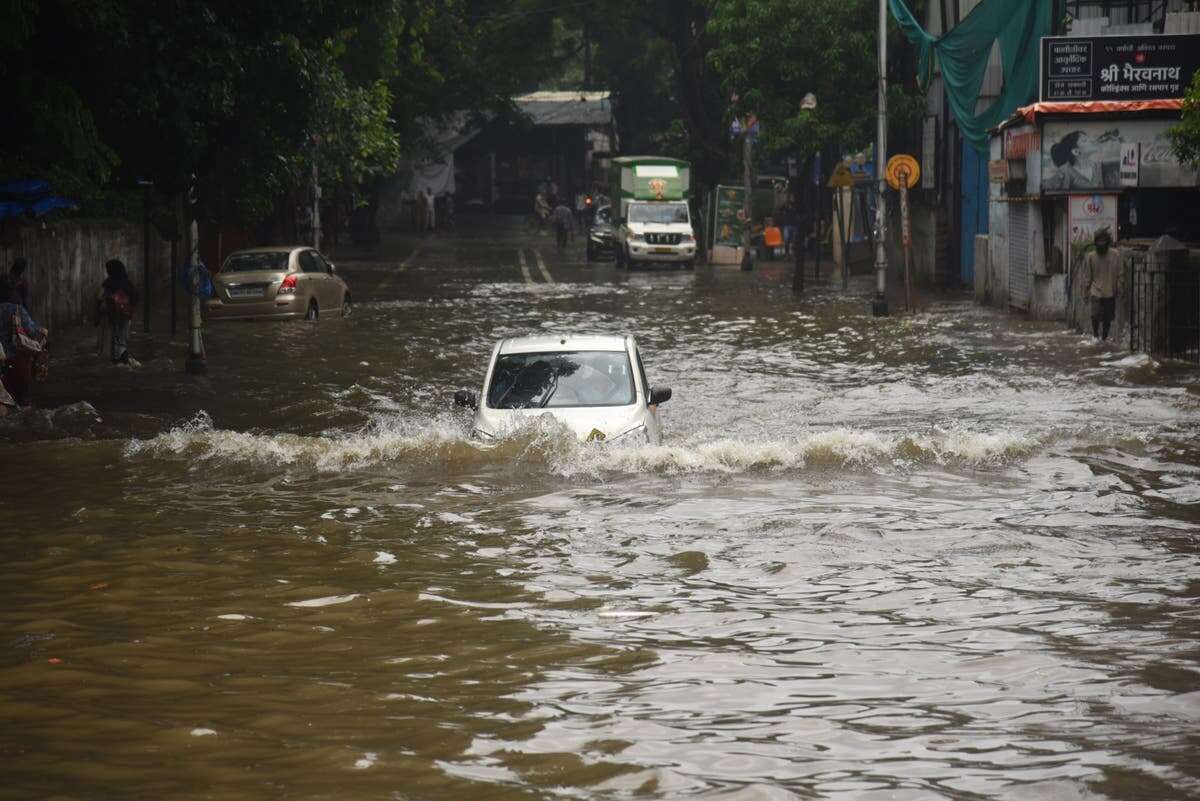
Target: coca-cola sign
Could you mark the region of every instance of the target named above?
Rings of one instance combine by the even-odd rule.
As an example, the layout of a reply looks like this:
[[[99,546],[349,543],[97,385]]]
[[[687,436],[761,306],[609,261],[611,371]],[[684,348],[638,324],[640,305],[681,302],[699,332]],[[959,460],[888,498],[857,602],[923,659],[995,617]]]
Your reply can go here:
[[[1114,190],[1134,186],[1147,188],[1195,187],[1200,183],[1195,169],[1178,161],[1166,132],[1174,122],[1163,119],[1081,119],[1079,114],[1076,119],[1056,119],[1045,122],[1042,131],[1041,166],[1041,187],[1044,192],[1086,192],[1100,190]]]
[[[1193,34],[1081,37],[1043,37],[1041,49],[1041,100],[1047,102],[1072,101],[1178,99],[1184,96],[1194,75],[1200,68],[1200,35]]]

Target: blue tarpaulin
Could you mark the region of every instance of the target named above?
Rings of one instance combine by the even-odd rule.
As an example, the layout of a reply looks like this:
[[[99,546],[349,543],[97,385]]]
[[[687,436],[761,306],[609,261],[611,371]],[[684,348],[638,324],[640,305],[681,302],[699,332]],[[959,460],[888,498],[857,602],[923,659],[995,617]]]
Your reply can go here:
[[[77,204],[73,201],[53,193],[53,189],[48,182],[38,179],[27,179],[0,184],[0,220],[11,218],[41,217],[57,209],[77,209]]]

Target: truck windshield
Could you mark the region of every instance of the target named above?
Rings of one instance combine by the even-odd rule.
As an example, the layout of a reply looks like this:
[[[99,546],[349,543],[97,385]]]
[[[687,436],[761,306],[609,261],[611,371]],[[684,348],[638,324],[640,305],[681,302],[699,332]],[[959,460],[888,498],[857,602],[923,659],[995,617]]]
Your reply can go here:
[[[645,203],[631,205],[629,211],[629,222],[669,224],[670,223],[689,223],[688,207],[686,203]]]
[[[514,409],[612,406],[631,405],[636,401],[629,356],[623,351],[525,353],[501,355],[497,359],[487,392],[487,406],[496,409]]]

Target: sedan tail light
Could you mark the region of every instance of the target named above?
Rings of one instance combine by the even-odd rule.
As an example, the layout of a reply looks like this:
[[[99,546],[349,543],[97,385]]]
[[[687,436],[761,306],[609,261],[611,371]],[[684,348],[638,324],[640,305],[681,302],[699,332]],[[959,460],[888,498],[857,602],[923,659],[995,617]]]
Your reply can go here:
[[[285,277],[278,290],[278,294],[294,294],[296,290],[297,278],[296,274],[290,274]]]

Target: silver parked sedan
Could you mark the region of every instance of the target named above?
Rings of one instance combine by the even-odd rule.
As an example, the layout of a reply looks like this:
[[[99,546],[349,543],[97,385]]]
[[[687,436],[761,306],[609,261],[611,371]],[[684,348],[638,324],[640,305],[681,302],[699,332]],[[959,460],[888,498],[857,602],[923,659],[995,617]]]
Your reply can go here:
[[[334,266],[315,249],[299,246],[253,248],[233,252],[225,260],[214,279],[215,296],[205,302],[208,319],[289,318],[317,319],[321,313],[337,311],[344,317],[351,313],[352,303],[349,287],[336,272]]]

